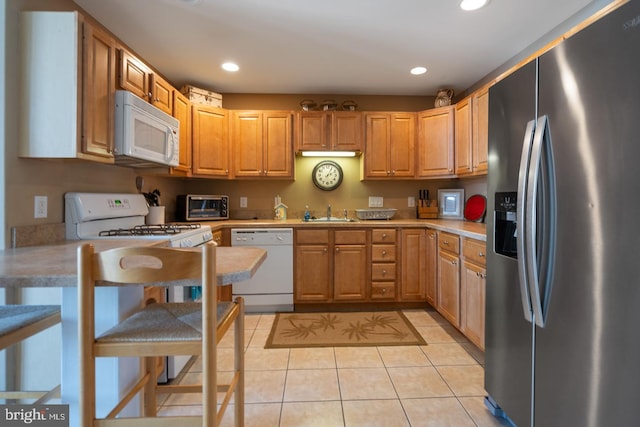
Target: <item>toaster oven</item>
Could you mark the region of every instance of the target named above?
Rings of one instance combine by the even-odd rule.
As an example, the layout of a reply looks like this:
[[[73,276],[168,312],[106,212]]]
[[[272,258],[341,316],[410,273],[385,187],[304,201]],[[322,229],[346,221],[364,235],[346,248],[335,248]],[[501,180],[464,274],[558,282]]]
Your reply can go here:
[[[176,211],[176,216],[178,221],[198,221],[221,220],[229,219],[229,197],[224,195],[181,195],[177,196]]]

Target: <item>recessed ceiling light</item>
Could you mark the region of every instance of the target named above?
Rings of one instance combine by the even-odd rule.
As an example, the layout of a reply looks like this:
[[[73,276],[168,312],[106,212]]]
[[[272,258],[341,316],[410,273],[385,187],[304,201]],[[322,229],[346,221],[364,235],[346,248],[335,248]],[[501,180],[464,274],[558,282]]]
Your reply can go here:
[[[222,68],[227,71],[231,72],[235,72],[239,70],[239,66],[236,64],[231,62],[227,62],[222,64]]]
[[[425,67],[419,66],[417,67],[415,67],[410,70],[410,73],[414,75],[420,75],[426,73],[427,69]]]
[[[202,0],[180,0],[184,3],[190,5],[194,5],[198,4],[202,2]]]
[[[460,7],[462,10],[469,11],[473,11],[481,8],[487,5],[488,5],[490,0],[462,0],[460,3]]]

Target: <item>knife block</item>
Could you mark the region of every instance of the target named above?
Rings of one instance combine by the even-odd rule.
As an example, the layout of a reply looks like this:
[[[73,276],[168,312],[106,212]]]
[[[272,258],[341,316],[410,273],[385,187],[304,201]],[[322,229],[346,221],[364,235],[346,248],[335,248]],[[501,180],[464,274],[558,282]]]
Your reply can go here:
[[[417,206],[418,212],[418,219],[438,219],[438,209],[437,200],[429,200],[424,201],[428,206]]]

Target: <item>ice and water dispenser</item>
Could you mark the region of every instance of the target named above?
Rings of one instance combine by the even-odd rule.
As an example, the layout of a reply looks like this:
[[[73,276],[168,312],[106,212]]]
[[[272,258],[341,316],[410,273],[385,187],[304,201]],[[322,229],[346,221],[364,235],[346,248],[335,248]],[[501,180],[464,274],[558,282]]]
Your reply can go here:
[[[494,243],[496,253],[513,258],[517,258],[517,227],[516,216],[517,192],[497,192],[495,195],[495,230]]]

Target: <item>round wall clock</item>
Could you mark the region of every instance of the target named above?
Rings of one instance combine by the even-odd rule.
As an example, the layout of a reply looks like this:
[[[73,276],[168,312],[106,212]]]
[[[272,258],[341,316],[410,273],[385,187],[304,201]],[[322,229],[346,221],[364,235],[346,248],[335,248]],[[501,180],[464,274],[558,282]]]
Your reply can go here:
[[[325,160],[318,163],[313,169],[312,176],[313,183],[319,188],[326,191],[334,190],[341,184],[343,177],[343,171],[339,164],[333,161]]]

